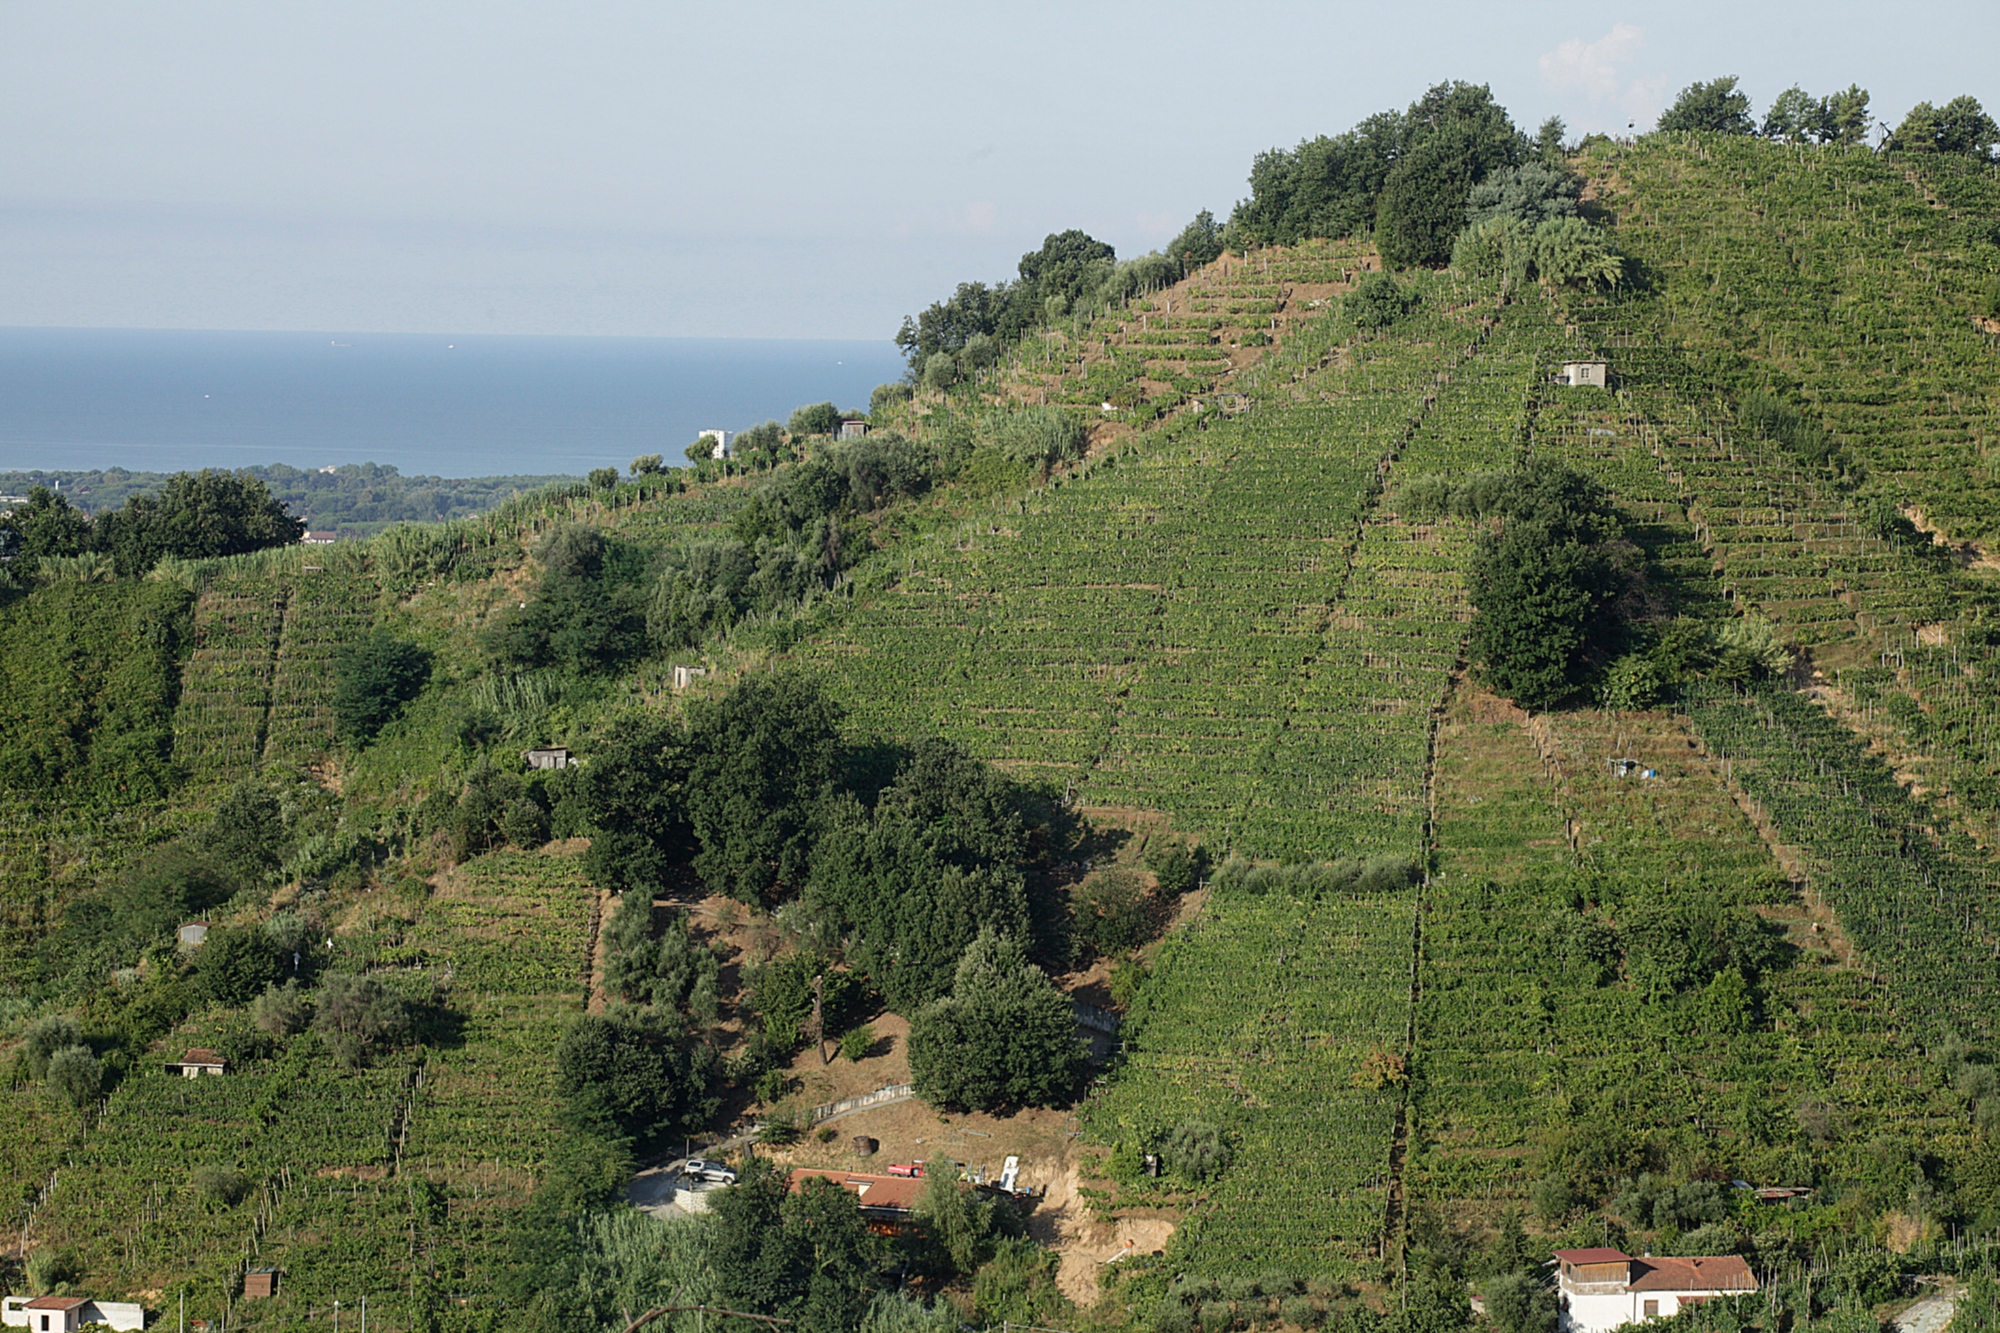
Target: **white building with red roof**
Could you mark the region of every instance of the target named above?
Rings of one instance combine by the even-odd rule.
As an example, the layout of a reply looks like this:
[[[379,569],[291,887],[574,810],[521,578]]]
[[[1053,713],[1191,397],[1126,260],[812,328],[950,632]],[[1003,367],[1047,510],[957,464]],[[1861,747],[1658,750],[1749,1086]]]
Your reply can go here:
[[[1755,1292],[1760,1288],[1747,1263],[1739,1256],[1677,1257],[1631,1257],[1614,1248],[1602,1248],[1555,1251],[1562,1333],[1599,1333],[1654,1318],[1670,1317],[1689,1304]]]

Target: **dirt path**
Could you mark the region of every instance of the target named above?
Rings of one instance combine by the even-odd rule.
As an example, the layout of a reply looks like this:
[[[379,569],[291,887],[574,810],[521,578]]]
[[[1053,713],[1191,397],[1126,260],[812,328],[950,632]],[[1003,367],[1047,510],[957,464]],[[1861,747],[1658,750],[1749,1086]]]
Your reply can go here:
[[[1091,1217],[1087,1201],[1079,1194],[1080,1170],[1073,1148],[1062,1170],[1049,1184],[1047,1195],[1029,1222],[1029,1236],[1038,1244],[1059,1253],[1058,1285],[1063,1294],[1081,1307],[1095,1303],[1099,1295],[1099,1274],[1104,1266],[1125,1257],[1151,1253],[1164,1249],[1176,1229],[1176,1221],[1164,1216],[1121,1217],[1110,1222]]]
[[[1922,1297],[1904,1310],[1897,1318],[1894,1325],[1901,1333],[1944,1333],[1952,1319],[1958,1294],[1954,1291],[1945,1291]]]
[[[614,895],[604,890],[598,890],[590,917],[590,958],[589,973],[586,979],[586,1008],[589,1013],[596,1014],[604,1012],[608,1001],[604,983],[608,945],[602,927],[615,906]]]

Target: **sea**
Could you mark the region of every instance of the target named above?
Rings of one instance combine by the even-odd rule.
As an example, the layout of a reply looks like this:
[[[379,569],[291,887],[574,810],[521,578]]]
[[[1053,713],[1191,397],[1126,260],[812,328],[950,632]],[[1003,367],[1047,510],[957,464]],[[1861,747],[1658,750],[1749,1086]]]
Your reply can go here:
[[[891,341],[856,341],[0,328],[0,469],[171,471],[284,463],[304,469],[368,462],[395,466],[405,476],[465,477],[584,473],[601,465],[624,469],[637,455],[660,454],[675,465],[703,429],[739,430],[773,418],[781,422],[798,406],[831,400],[841,409],[866,410],[874,386],[901,377],[904,363]]]

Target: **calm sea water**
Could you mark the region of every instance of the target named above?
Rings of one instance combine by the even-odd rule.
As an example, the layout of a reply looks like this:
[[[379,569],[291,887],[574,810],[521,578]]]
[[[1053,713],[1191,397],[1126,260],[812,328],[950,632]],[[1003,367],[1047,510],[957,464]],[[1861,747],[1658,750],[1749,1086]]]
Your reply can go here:
[[[393,464],[405,475],[473,476],[578,473],[656,452],[676,464],[702,428],[737,430],[817,401],[865,410],[873,386],[900,376],[903,363],[891,342],[775,340],[464,336],[243,332],[32,329],[0,329],[0,470],[125,468],[156,471],[285,463],[304,468],[363,462]]]

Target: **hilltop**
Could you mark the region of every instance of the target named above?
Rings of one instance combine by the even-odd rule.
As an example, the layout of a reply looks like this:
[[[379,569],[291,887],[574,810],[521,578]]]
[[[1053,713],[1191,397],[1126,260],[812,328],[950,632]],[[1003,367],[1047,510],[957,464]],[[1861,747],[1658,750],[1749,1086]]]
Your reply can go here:
[[[1976,1280],[2000,1214],[1999,925],[1989,919],[2000,811],[1993,541],[2000,174],[1965,153],[1843,143],[1844,130],[1732,134],[1733,85],[1693,89],[1680,110],[1710,120],[1624,142],[1520,136],[1482,90],[1447,84],[1389,121],[1258,160],[1250,205],[1125,264],[1059,232],[1007,284],[960,291],[907,326],[911,380],[878,392],[865,439],[837,441],[816,409],[743,433],[734,456],[545,489],[455,523],[392,528],[371,541],[162,562],[137,578],[85,553],[14,566],[1,643],[5,922],[13,1136],[2,1159],[26,1278],[221,1315],[249,1267],[285,1270],[258,1323],[301,1328],[364,1291],[387,1327],[617,1326],[652,1303],[758,1303],[828,1327],[1024,1322],[1066,1328],[1459,1327],[1548,1328],[1541,1264],[1554,1247],[1744,1256],[1768,1290],[1696,1317],[1775,1329],[1874,1319],[1916,1273]],[[880,1257],[845,1200],[785,1192],[742,1158],[857,1170],[857,1135],[889,1162],[1019,1159],[1035,1208],[930,1182],[921,1233]],[[745,1177],[707,1220],[625,1208],[626,1179],[704,1139],[727,1142]],[[916,1094],[811,1123],[813,1107],[908,1081]],[[221,1079],[168,1077],[190,1047],[227,1055]],[[953,1307],[878,1296],[884,1263]],[[1575,363],[1606,366],[1606,388],[1562,382]]]

